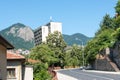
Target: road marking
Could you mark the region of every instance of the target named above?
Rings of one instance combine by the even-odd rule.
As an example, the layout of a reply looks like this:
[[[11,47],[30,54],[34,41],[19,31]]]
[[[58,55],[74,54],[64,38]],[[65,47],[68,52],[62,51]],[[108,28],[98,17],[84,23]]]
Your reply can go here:
[[[85,73],[81,73],[70,70],[68,71],[74,72],[79,74],[86,75],[88,76],[101,78],[109,80],[114,80],[114,79],[106,77],[104,77],[96,75],[89,74]]]

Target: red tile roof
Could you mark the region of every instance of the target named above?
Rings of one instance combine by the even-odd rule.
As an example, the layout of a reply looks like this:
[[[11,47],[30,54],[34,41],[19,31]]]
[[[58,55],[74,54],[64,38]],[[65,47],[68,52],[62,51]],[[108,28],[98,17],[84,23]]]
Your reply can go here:
[[[28,59],[27,62],[32,63],[37,63],[41,61],[30,59]]]
[[[19,54],[15,53],[11,53],[7,52],[7,59],[25,59],[25,57]]]

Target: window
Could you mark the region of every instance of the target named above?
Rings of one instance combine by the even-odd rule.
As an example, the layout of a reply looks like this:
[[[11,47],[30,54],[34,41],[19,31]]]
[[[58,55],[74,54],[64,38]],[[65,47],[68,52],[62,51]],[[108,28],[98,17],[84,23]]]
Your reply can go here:
[[[15,68],[8,68],[7,71],[7,78],[15,78]]]

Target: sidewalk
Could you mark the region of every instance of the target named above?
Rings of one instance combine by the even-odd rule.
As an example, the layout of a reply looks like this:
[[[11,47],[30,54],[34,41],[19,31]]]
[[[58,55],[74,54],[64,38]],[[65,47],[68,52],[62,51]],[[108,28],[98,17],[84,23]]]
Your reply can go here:
[[[102,73],[106,74],[104,73],[109,74],[119,74],[120,76],[120,72],[114,72],[110,71],[112,72],[108,71],[104,71],[94,70],[83,70],[86,72],[93,72],[98,73]]]
[[[58,80],[78,80],[78,79],[65,75],[58,72],[57,73]]]

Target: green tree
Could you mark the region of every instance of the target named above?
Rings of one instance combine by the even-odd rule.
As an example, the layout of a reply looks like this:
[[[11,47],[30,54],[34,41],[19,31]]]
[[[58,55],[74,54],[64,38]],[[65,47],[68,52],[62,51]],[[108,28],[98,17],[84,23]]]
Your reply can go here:
[[[113,37],[115,40],[116,41],[120,41],[120,28],[116,28],[118,29],[113,33]]]
[[[52,78],[52,77],[49,73],[47,69],[48,69],[48,65],[43,63],[36,63],[36,65],[35,63],[33,67],[34,69],[34,73],[33,71],[34,75],[34,80],[51,80]]]
[[[114,20],[116,29],[120,27],[120,0],[118,0],[118,1],[115,7],[116,15]]]
[[[118,13],[119,16],[120,14],[120,0],[118,0],[118,1],[115,7],[116,13]]]
[[[108,47],[113,48],[115,43],[119,41],[120,39],[119,35],[120,37],[120,0],[118,0],[117,4],[116,5],[115,10],[117,14],[115,17],[111,18],[108,14],[103,17],[103,19],[100,25],[100,29],[96,32],[95,36],[92,40],[88,42],[86,48],[85,46],[85,50],[87,62],[92,63],[95,61],[96,57],[96,55],[100,53],[101,54],[100,52],[107,48]]]
[[[66,46],[66,44],[61,33],[57,31],[53,32],[55,33],[50,33],[47,38],[47,45],[51,48],[52,52],[53,50],[55,54],[55,58],[58,58],[58,63],[57,61],[55,65],[57,66],[61,66],[63,69],[64,65],[64,53],[65,55],[64,50]]]
[[[31,50],[30,58],[37,60],[38,60],[43,63],[48,63],[48,65],[50,65],[58,61],[58,60],[59,59],[55,58],[55,54],[54,51],[51,50],[48,46],[49,45],[44,44],[40,44],[42,45],[39,45],[35,47]]]
[[[102,23],[101,21],[100,25],[100,29],[96,32],[96,35],[101,34],[102,31],[108,29],[114,29],[115,27],[114,19],[109,16],[111,15],[107,14],[103,17]]]
[[[45,44],[41,44],[37,46],[32,49],[30,54],[29,57],[30,58],[36,60],[40,61],[39,62],[35,64],[33,64],[34,72],[34,80],[51,80],[51,77],[49,73],[48,72],[48,67],[58,61],[57,57],[56,59],[55,57],[55,53],[48,47],[49,46]]]
[[[54,49],[55,48],[59,48],[63,53],[66,46],[67,46],[65,42],[61,33],[57,31],[53,32],[55,33],[50,33],[47,38],[47,43],[49,47]]]
[[[70,50],[66,50],[65,58],[65,62],[64,60],[66,66],[75,66],[73,67],[78,66],[82,65],[83,58],[82,57],[82,48],[80,46],[74,45],[73,45]]]
[[[115,24],[113,19],[109,17],[111,16],[107,15],[104,17],[103,16],[103,20],[101,24],[100,23],[100,28],[93,39],[92,40],[88,42],[87,46],[85,48],[86,57],[85,55],[86,58],[88,63],[90,63],[94,62],[95,58],[96,60],[96,55],[102,51],[103,50],[107,48],[108,47],[112,47],[115,41],[113,37],[113,34],[115,30]]]

